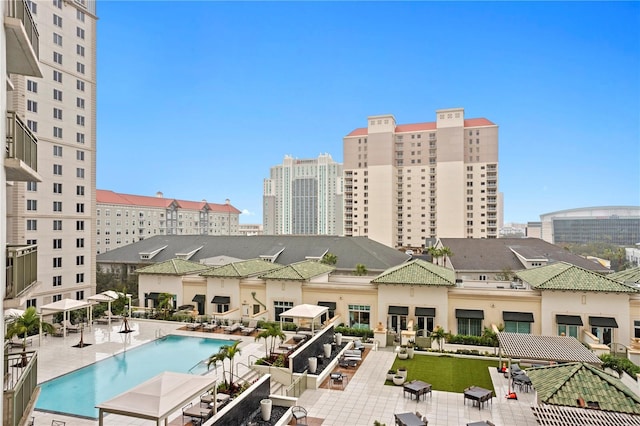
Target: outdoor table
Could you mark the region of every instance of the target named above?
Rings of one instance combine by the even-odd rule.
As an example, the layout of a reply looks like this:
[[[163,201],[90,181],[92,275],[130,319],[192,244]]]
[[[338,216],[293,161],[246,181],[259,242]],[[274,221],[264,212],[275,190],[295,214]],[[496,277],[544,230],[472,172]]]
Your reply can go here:
[[[426,423],[413,412],[407,412],[405,413],[398,413],[394,414],[395,419],[396,423],[402,426],[426,426]]]
[[[418,380],[413,380],[413,381],[403,384],[403,396],[406,392],[410,393],[411,399],[414,394],[419,402],[421,395],[425,395],[425,400],[428,392],[432,397],[431,390],[431,384]]]
[[[517,386],[522,390],[526,392],[528,392],[532,386],[532,384],[531,380],[526,374],[522,373],[523,374],[517,374],[512,376],[512,379],[514,387]]]
[[[463,402],[466,403],[466,399],[471,399],[474,403],[476,402],[478,403],[478,407],[480,410],[486,401],[492,401],[492,395],[494,393],[490,390],[475,386],[472,386],[464,391],[464,398]]]

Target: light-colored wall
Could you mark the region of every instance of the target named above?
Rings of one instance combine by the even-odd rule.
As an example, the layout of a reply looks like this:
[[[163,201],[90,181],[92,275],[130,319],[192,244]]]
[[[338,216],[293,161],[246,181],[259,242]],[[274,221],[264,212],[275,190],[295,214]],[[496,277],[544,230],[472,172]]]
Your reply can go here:
[[[417,324],[415,313],[415,307],[436,308],[436,316],[433,325],[439,325],[447,330],[448,326],[447,301],[448,295],[448,291],[447,287],[436,286],[404,285],[394,285],[378,284],[377,311],[377,319],[372,324],[372,329],[379,322],[387,325],[388,309],[389,306],[407,306],[409,310],[408,320],[413,319],[416,326]]]
[[[394,179],[394,167],[390,165],[381,165],[368,167],[368,204],[364,204],[367,199],[363,196],[358,197],[358,225],[363,231],[365,227],[368,231],[368,237],[389,247],[394,247],[396,243],[396,204],[396,193]],[[358,189],[358,194],[363,194],[366,191]],[[367,219],[363,219],[365,214],[368,215]],[[365,220],[367,221],[367,226],[363,225]],[[355,227],[356,218],[354,218],[354,229]],[[357,235],[354,230],[354,235]],[[364,232],[360,235],[365,235]]]
[[[464,172],[465,166],[462,161],[450,161],[448,162],[438,162],[437,167],[437,210],[436,214],[437,222],[437,234],[439,238],[447,237],[454,238],[465,238],[465,232],[466,214],[465,203],[466,191],[465,176]]]

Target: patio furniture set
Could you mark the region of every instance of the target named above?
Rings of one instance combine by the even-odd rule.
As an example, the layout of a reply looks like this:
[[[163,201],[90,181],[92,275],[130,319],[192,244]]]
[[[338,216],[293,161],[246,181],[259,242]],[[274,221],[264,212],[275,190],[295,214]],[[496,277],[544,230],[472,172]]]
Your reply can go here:
[[[406,412],[404,413],[398,413],[394,414],[395,421],[396,425],[401,426],[426,426],[428,423],[426,416],[422,416],[419,412]]]
[[[493,391],[476,386],[472,386],[464,389],[464,398],[463,403],[466,404],[466,399],[470,399],[474,405],[477,404],[478,408],[481,409],[485,403],[490,402],[492,403]]]

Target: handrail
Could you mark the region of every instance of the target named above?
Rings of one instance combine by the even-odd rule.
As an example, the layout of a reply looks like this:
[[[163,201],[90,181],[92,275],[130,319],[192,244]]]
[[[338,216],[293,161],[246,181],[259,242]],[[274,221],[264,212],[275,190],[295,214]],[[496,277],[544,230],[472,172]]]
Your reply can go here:
[[[201,360],[197,362],[194,366],[191,367],[188,371],[189,374],[193,374],[192,371],[193,370],[200,365],[204,363],[208,363],[209,359],[210,358],[206,358],[206,359]]]

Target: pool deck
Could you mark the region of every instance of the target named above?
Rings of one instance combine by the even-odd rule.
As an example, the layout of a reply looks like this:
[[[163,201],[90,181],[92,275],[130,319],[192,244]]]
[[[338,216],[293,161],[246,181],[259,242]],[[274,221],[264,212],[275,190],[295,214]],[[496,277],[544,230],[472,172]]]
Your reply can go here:
[[[430,426],[457,426],[480,420],[490,420],[498,426],[505,425],[532,426],[538,425],[530,408],[534,403],[535,392],[518,392],[518,400],[507,400],[504,396],[508,393],[507,380],[493,368],[490,372],[497,396],[481,410],[469,403],[464,404],[463,394],[437,391],[419,402],[404,396],[402,387],[384,386],[386,373],[394,361],[395,354],[389,347],[376,351],[371,350],[343,388],[306,390],[299,399],[299,404],[307,409],[313,425],[358,426],[370,426],[377,420],[388,425],[395,424],[393,413],[417,411],[427,416]],[[80,335],[75,333],[65,337],[45,337],[40,346],[36,337],[33,347],[38,350],[38,382],[45,381],[155,339],[157,335],[177,334],[226,339],[230,338],[242,340],[239,363],[247,365],[249,357],[264,357],[264,342],[244,336],[178,330],[183,324],[172,322],[131,320],[133,332],[127,334],[119,333],[122,324],[96,325],[84,332],[84,342],[92,345],[80,349],[72,347],[80,341]],[[38,411],[34,411],[35,425],[50,425],[53,419],[65,421],[67,426],[98,425],[97,421]],[[104,424],[108,426],[151,425],[155,422],[123,416],[106,415]],[[177,412],[170,420],[171,425],[182,425],[181,413]],[[240,376],[246,371],[246,367],[240,366]],[[221,375],[221,368],[209,374]]]

